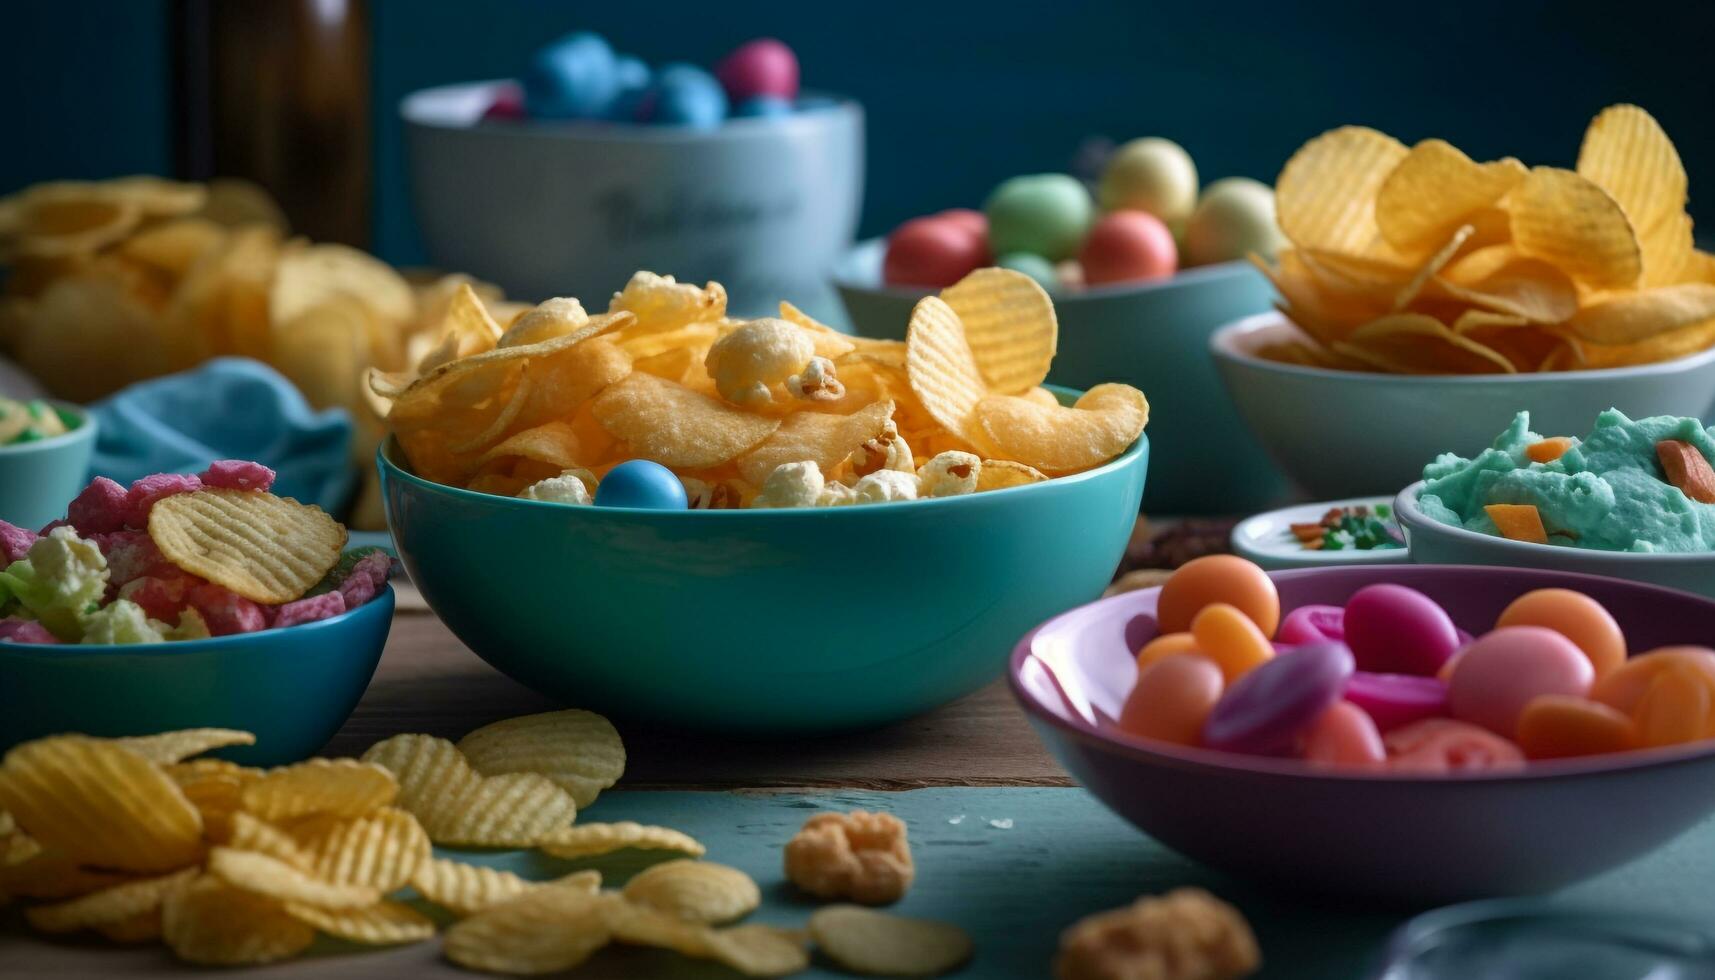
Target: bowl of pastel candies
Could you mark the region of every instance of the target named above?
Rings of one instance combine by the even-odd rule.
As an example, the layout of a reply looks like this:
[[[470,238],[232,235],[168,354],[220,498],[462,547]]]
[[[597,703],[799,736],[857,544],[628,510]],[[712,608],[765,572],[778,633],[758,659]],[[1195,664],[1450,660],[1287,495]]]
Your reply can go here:
[[[1191,154],[1169,139],[1146,137],[1124,143],[1089,169],[1090,182],[1066,173],[1029,174],[1006,179],[988,193],[981,209],[955,208],[905,221],[886,237],[859,243],[837,265],[834,280],[857,334],[900,339],[915,302],[980,267],[998,265],[1031,275],[1053,295],[1062,326],[1052,382],[1082,389],[1113,379],[1140,386],[1162,410],[1151,436],[1163,457],[1183,463],[1151,477],[1145,509],[1178,513],[1234,513],[1264,509],[1284,496],[1284,481],[1226,399],[1207,353],[1208,338],[1222,323],[1270,309],[1274,290],[1245,256],[1272,256],[1281,243],[1270,186],[1246,177],[1226,177],[1202,186]]]
[[[1021,642],[1012,658],[1011,685],[1046,743],[1083,785],[1160,842],[1200,861],[1295,887],[1411,902],[1433,902],[1540,891],[1568,884],[1640,856],[1697,823],[1715,804],[1715,604],[1699,596],[1627,581],[1552,571],[1466,566],[1358,566],[1267,573],[1236,556],[1212,556],[1188,562],[1160,587],[1095,602],[1045,623]]]
[[[863,114],[855,101],[801,90],[799,61],[786,43],[768,37],[744,43],[710,67],[681,61],[652,64],[617,50],[602,36],[586,31],[563,36],[521,59],[518,77],[436,87],[411,93],[401,102],[415,215],[430,257],[439,266],[467,270],[522,296],[601,295],[638,268],[672,268],[687,280],[720,280],[731,289],[734,309],[755,312],[788,295],[816,316],[837,312],[824,275],[855,235],[862,193]]]

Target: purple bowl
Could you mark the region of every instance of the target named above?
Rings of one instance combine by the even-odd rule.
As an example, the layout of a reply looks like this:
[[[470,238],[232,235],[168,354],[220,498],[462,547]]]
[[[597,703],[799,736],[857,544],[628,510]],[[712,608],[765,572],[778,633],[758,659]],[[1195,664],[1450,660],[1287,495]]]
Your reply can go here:
[[[1570,884],[1641,856],[1690,828],[1715,807],[1715,741],[1578,760],[1533,762],[1522,772],[1454,776],[1342,773],[1316,769],[1298,760],[1244,756],[1147,740],[1120,731],[1115,722],[1135,677],[1134,650],[1156,634],[1157,588],[1092,602],[1048,621],[1023,638],[1010,659],[1009,682],[1040,737],[1065,768],[1107,806],[1167,846],[1208,865],[1307,891],[1422,904],[1536,892]],[[1715,645],[1715,600],[1635,582],[1535,569],[1402,565],[1316,568],[1272,573],[1285,610],[1309,603],[1341,604],[1363,585],[1390,581],[1421,590],[1443,605],[1460,627],[1482,633],[1514,598],[1535,588],[1560,587],[1582,591],[1614,613],[1635,653],[1670,644]]]

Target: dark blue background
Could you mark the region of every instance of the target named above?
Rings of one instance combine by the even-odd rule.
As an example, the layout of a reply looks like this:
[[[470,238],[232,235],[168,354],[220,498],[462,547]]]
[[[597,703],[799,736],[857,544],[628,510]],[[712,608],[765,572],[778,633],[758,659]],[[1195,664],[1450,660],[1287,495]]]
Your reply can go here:
[[[1303,139],[1339,123],[1369,123],[1408,141],[1441,135],[1478,157],[1513,154],[1531,163],[1571,164],[1587,119],[1608,102],[1634,101],[1654,112],[1677,142],[1691,175],[1694,215],[1715,191],[1715,3],[1703,2],[1297,2],[1161,3],[1120,0],[1059,0],[1014,4],[963,2],[712,2],[574,3],[539,0],[378,0],[373,4],[377,186],[375,248],[395,263],[421,261],[410,219],[395,106],[414,87],[514,73],[533,45],[569,29],[591,28],[652,62],[683,59],[709,65],[737,43],[760,34],[778,35],[799,50],[806,85],[857,96],[869,108],[869,177],[863,231],[877,234],[911,214],[979,201],[993,183],[1015,173],[1063,168],[1084,136],[1161,134],[1179,140],[1194,154],[1205,180],[1236,173],[1269,179]],[[0,143],[0,192],[43,178],[169,170],[167,6],[162,0],[76,0],[18,5],[5,13],[5,56],[0,62],[11,109]]]

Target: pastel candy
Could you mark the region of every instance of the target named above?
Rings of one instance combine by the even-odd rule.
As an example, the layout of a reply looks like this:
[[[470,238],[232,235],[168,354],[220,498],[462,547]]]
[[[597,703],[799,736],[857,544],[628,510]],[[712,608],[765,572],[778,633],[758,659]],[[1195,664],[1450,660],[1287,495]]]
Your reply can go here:
[[[1715,691],[1715,651],[1695,646],[1677,646],[1659,648],[1631,658],[1599,680],[1589,693],[1592,698],[1629,715],[1633,713],[1658,674],[1669,669],[1683,669],[1693,672]]]
[[[1299,736],[1340,697],[1340,693],[1353,668],[1353,656],[1342,644],[1322,643],[1304,646],[1267,660],[1230,685],[1203,725],[1202,743],[1209,748],[1271,756],[1291,752]]]
[[[1189,632],[1162,634],[1150,641],[1139,650],[1136,660],[1138,669],[1142,671],[1155,662],[1172,655],[1198,652],[1195,637]]]
[[[1172,233],[1160,219],[1144,211],[1128,210],[1111,213],[1099,219],[1091,228],[1079,253],[1086,283],[1092,286],[1112,283],[1145,281],[1170,277],[1178,268],[1178,254]]]
[[[1433,718],[1420,721],[1387,734],[1383,740],[1390,754],[1389,767],[1393,771],[1422,775],[1442,775],[1459,773],[1518,769],[1524,764],[1524,754],[1516,744],[1481,727],[1452,719]]]
[[[931,217],[951,222],[986,240],[988,232],[988,221],[983,212],[969,208],[951,208],[938,212]]]
[[[1531,591],[1514,600],[1502,613],[1495,627],[1531,625],[1549,628],[1564,635],[1579,647],[1591,661],[1598,680],[1620,666],[1626,659],[1626,643],[1621,629],[1610,613],[1596,601],[1581,593],[1566,589],[1552,588]]]
[[[1275,636],[1276,642],[1289,646],[1325,641],[1345,642],[1343,607],[1319,604],[1311,604],[1295,608],[1284,617]]]
[[[708,73],[692,65],[674,64],[663,67],[658,74],[653,89],[654,104],[652,122],[662,125],[681,126],[696,129],[707,129],[719,126],[727,114],[727,98],[719,83]]]
[[[1230,684],[1276,656],[1273,646],[1252,620],[1236,607],[1225,603],[1214,603],[1203,608],[1192,622],[1190,631],[1197,651],[1218,664]]]
[[[994,264],[998,267],[1012,270],[1029,276],[1047,291],[1054,293],[1062,287],[1055,265],[1042,257],[1026,252],[1014,252],[997,257]]]
[[[1187,265],[1199,265],[1238,260],[1254,253],[1271,260],[1286,241],[1277,223],[1274,194],[1270,187],[1250,178],[1234,177],[1216,181],[1204,190],[1184,229],[1184,257]]]
[[[1280,620],[1280,603],[1277,589],[1266,573],[1254,563],[1232,555],[1211,555],[1194,559],[1177,569],[1162,587],[1157,600],[1157,616],[1162,632],[1187,631],[1193,619],[1207,604],[1222,602],[1235,606],[1252,619],[1267,638],[1274,635]]]
[[[1075,256],[1090,226],[1093,208],[1088,192],[1080,182],[1066,174],[1039,174],[1014,177],[1004,182],[993,191],[984,206],[989,225],[989,244],[996,254],[1021,251],[1039,255],[1051,261],[1058,261]]]
[[[1315,765],[1339,768],[1374,768],[1386,763],[1386,754],[1382,736],[1368,713],[1349,701],[1337,700],[1314,720],[1303,734],[1301,755],[1304,760]]]
[[[1373,672],[1433,675],[1461,645],[1457,630],[1445,611],[1426,595],[1408,587],[1386,583],[1367,586],[1354,593],[1345,606],[1343,621],[1346,642],[1356,658],[1359,669]]]
[[[986,262],[987,250],[982,238],[960,222],[937,216],[912,219],[902,224],[889,238],[883,264],[883,278],[888,284],[938,288],[949,287]]]
[[[1115,150],[1104,166],[1098,190],[1102,207],[1106,210],[1136,209],[1149,212],[1170,225],[1179,225],[1190,216],[1197,200],[1198,178],[1196,167],[1189,154],[1175,142],[1157,137],[1146,137],[1129,141]]]
[[[1356,671],[1347,683],[1343,697],[1367,713],[1381,731],[1386,732],[1426,718],[1445,716],[1448,712],[1448,685],[1438,678]]]
[[[715,74],[730,100],[737,104],[758,96],[769,96],[790,102],[798,96],[800,69],[795,53],[782,41],[763,37],[741,45],[729,54],[716,66]]]
[[[1532,699],[1521,714],[1518,730],[1518,744],[1528,758],[1535,759],[1566,758],[1622,751],[1636,746],[1637,734],[1632,720],[1612,707],[1584,698],[1547,694]]]
[[[1578,647],[1560,633],[1541,627],[1518,626],[1499,628],[1479,638],[1463,651],[1450,679],[1448,698],[1453,718],[1475,724],[1504,737],[1516,737],[1521,712],[1532,699],[1548,693],[1585,697],[1595,676],[1590,661]]]
[[[1699,671],[1685,666],[1672,666],[1656,673],[1631,713],[1640,745],[1654,747],[1680,744],[1705,738],[1715,724],[1715,699]]]
[[[1220,668],[1204,657],[1186,654],[1174,654],[1155,661],[1141,671],[1119,717],[1119,727],[1133,734],[1183,745],[1198,744],[1205,720],[1221,696],[1224,684]]]
[[[527,67],[523,79],[526,107],[530,116],[545,119],[590,119],[604,117],[619,89],[614,53],[604,38],[591,32],[577,32],[536,51]]]
[[[598,484],[593,503],[597,506],[673,510],[685,510],[688,504],[683,484],[671,470],[652,461],[639,459],[623,462],[614,467]]]

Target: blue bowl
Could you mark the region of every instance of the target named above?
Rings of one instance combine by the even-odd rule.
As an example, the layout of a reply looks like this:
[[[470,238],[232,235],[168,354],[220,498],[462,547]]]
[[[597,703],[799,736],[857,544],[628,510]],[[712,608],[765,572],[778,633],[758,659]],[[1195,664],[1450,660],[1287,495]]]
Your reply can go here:
[[[97,432],[97,422],[83,409],[65,402],[52,402],[70,431],[58,436],[29,443],[0,446],[0,519],[24,528],[35,530],[65,515],[67,503],[86,485]]]
[[[670,511],[562,505],[481,494],[432,483],[412,474],[391,438],[378,453],[389,523],[403,562],[427,603],[467,646],[509,676],[567,704],[676,726],[768,735],[797,735],[863,728],[903,719],[971,692],[1001,674],[1011,642],[1034,622],[1101,594],[1122,556],[1144,486],[1148,454],[1146,438],[1100,468],[1047,482],[965,496],[847,507],[794,510]]]
[[[1249,263],[1234,262],[1191,269],[1163,281],[1097,287],[1053,296],[1059,324],[1058,349],[1048,379],[1053,384],[1084,390],[1102,382],[1124,382],[1143,390],[1151,404],[1150,440],[1157,453],[1175,464],[1152,473],[1143,502],[1144,509],[1158,513],[1246,513],[1284,501],[1286,482],[1240,419],[1221,386],[1206,352],[1209,334],[1230,320],[1270,308],[1274,289]],[[837,267],[833,281],[858,335],[903,340],[913,305],[931,290],[881,285],[881,265],[886,242],[876,238],[857,245]]]
[[[392,621],[394,597],[390,586],[372,601],[339,616],[286,628],[189,641],[141,645],[39,645],[0,643],[0,751],[27,740],[66,731],[109,737],[200,727],[236,728],[257,734],[256,745],[220,751],[219,755],[247,765],[272,766],[312,757],[341,727],[362,696],[378,664]]]

